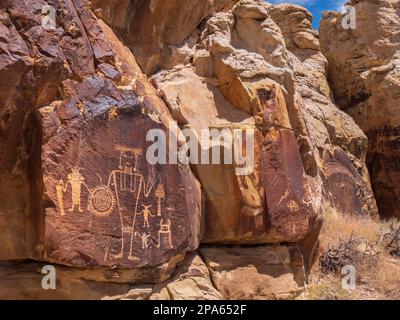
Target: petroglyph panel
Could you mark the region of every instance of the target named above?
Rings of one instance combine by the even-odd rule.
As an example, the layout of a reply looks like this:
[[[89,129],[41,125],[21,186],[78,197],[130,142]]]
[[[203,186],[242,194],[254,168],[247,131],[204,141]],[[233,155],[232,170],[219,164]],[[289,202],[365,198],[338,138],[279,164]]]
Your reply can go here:
[[[167,130],[162,124],[154,122],[150,117],[139,112],[131,112],[118,115],[112,120],[100,117],[86,121],[78,117],[66,126],[60,126],[55,136],[43,147],[43,170],[45,185],[45,226],[44,253],[46,259],[66,264],[80,266],[135,267],[154,266],[165,262],[178,253],[196,249],[199,241],[200,195],[198,184],[187,165],[149,165],[146,159],[146,150],[153,142],[146,142],[146,134],[150,129],[157,128]]]

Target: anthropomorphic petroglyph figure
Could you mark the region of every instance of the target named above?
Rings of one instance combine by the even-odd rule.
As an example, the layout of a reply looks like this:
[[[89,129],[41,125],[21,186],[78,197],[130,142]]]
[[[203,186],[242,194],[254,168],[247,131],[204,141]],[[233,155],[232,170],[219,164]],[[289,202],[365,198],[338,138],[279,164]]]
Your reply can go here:
[[[74,211],[75,207],[78,207],[79,212],[84,212],[81,208],[81,190],[85,180],[83,176],[81,175],[80,171],[81,169],[77,167],[76,166],[68,176],[67,178],[68,180],[66,186],[68,185],[68,182],[71,186],[72,191],[71,194],[72,202],[72,206],[69,211],[71,212]]]
[[[150,194],[157,182],[154,173],[154,168],[150,169],[147,180],[140,171],[139,164],[139,159],[143,152],[142,149],[118,145],[114,149],[120,152],[120,161],[118,169],[111,172],[109,177],[108,186],[113,190],[116,195],[119,218],[120,222],[121,242],[120,250],[119,254],[113,256],[114,259],[120,259],[124,256],[125,240],[124,230],[129,230],[125,227],[130,225],[130,249],[128,259],[132,261],[138,260],[138,257],[133,255],[133,247],[136,231],[135,227],[137,215],[143,214],[145,227],[149,227],[149,206],[139,213],[139,202],[142,197],[148,198]]]
[[[149,244],[148,241],[149,240],[151,236],[145,233],[140,234],[137,232],[136,231],[135,236],[136,236],[140,238],[141,240],[142,245],[142,249],[145,250],[147,249]]]
[[[161,246],[162,237],[166,239],[167,248],[172,248],[171,229],[171,223],[170,219],[163,219],[165,218],[161,219],[160,226],[159,234],[158,245],[157,247],[160,248]]]
[[[61,215],[64,215],[63,193],[67,191],[69,184],[71,187],[71,198],[72,204],[69,210],[70,212],[74,211],[77,206],[79,212],[83,212],[81,205],[81,200],[82,186],[86,187],[87,191],[89,189],[85,183],[85,179],[80,172],[82,169],[76,166],[67,177],[67,181],[64,186],[63,180],[60,180],[56,187],[57,196],[59,204],[59,207]]]
[[[138,180],[138,176],[134,174],[138,171],[138,163],[139,159],[143,152],[142,149],[136,148],[131,148],[124,146],[118,145],[114,148],[120,152],[119,174],[121,182],[119,187],[122,192],[128,190],[135,193],[136,189]]]
[[[149,227],[149,218],[153,216],[155,216],[151,213],[150,209],[152,206],[153,205],[148,206],[142,205],[144,209],[139,213],[137,214],[139,215],[143,215],[144,224],[143,227],[145,228]]]
[[[133,172],[135,168],[134,167],[134,161],[133,156],[131,152],[125,152],[121,158],[121,163],[119,167],[122,172],[121,174],[120,172],[121,178],[121,182],[120,189],[123,191],[128,190],[132,192],[134,192],[135,185],[136,185],[133,180],[134,180]]]
[[[60,180],[56,187],[57,198],[59,210],[61,215],[64,216],[65,214],[64,206],[63,201],[64,184],[62,180]]]

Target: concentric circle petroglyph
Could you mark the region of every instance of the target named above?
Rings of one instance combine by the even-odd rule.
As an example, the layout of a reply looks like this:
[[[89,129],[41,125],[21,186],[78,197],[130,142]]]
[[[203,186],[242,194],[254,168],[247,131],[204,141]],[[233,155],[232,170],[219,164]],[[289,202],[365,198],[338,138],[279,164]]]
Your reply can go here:
[[[88,208],[90,212],[94,215],[98,217],[106,217],[110,215],[114,209],[116,205],[116,201],[115,196],[111,189],[106,186],[100,186],[93,190],[90,195],[89,200]]]

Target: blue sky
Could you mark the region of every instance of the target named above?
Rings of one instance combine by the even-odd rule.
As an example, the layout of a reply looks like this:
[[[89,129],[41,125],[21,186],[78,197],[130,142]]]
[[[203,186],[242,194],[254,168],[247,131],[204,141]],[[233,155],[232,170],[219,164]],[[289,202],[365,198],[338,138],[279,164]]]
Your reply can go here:
[[[305,7],[312,13],[314,18],[313,23],[313,28],[318,29],[319,20],[322,16],[322,11],[330,10],[339,11],[343,5],[347,0],[267,0],[267,2],[274,3],[288,3],[297,4]]]

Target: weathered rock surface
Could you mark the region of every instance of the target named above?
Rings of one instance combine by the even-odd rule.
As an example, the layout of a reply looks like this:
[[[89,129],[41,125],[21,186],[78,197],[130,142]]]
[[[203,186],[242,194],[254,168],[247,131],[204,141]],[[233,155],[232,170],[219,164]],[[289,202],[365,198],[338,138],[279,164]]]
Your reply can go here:
[[[305,284],[303,262],[301,254],[296,247],[278,246],[259,246],[248,248],[233,247],[225,248],[221,247],[207,248],[202,248],[200,251],[204,258],[210,270],[212,280],[218,290],[224,299],[239,300],[282,299],[287,299],[294,298],[301,291]]]
[[[164,266],[165,277],[156,279],[147,272],[138,273],[137,270],[85,269],[56,266],[56,290],[43,290],[42,285],[42,269],[45,263],[31,262],[18,263],[14,262],[0,262],[0,277],[1,281],[0,294],[0,299],[86,299],[95,300],[99,299],[108,300],[209,300],[232,299],[289,299],[298,295],[305,283],[302,257],[300,252],[294,247],[278,246],[262,246],[246,248],[226,248],[222,247],[204,248],[200,250],[204,260],[197,254],[189,254],[173,272],[174,266]],[[136,284],[134,279],[141,279],[145,284]]]
[[[342,24],[344,16],[338,13],[330,12],[325,15],[320,26],[322,50],[329,62],[329,79],[337,104],[344,110],[351,115],[369,138],[368,161],[373,186],[381,217],[400,217],[399,195],[400,191],[400,167],[399,163],[400,151],[399,137],[400,113],[398,106],[400,101],[400,57],[399,53],[400,43],[399,33],[400,29],[400,6],[399,1],[392,0],[378,1],[349,1],[355,8],[356,29],[343,29]]]
[[[55,290],[51,289],[45,290],[42,284],[43,279],[48,273],[48,269],[42,269],[49,263],[31,261],[11,262],[0,262],[0,299],[22,299],[33,300],[44,299],[57,300],[61,299],[76,300],[122,299],[143,300],[149,299],[154,287],[153,283],[161,283],[167,281],[173,274],[177,264],[183,261],[184,257],[182,256],[169,264],[165,264],[158,267],[150,272],[144,268],[127,269],[123,270],[98,268],[73,268],[60,265],[55,265]],[[47,286],[50,282],[45,279],[44,282]],[[139,284],[141,283],[148,283],[147,285]]]
[[[176,274],[168,282],[159,284],[155,286],[149,299],[152,300],[220,300],[222,297],[219,291],[214,287],[210,277],[210,272],[206,265],[199,255],[193,254],[188,256],[185,262],[176,270]]]
[[[153,73],[166,63],[172,66],[179,60],[190,60],[189,53],[194,40],[196,27],[211,13],[230,9],[237,0],[180,0],[164,1],[160,0],[152,1],[142,0],[136,1],[120,0],[93,0],[93,8],[96,14],[117,30],[123,33],[128,45],[132,50],[137,60],[145,73]]]
[[[131,52],[123,46],[111,30],[91,13],[83,1],[63,1],[55,6],[61,20],[55,29],[45,30],[37,10],[47,3],[39,1],[26,8],[18,1],[12,1],[7,12],[2,13],[10,31],[6,35],[12,51],[6,49],[2,55],[3,61],[9,63],[2,68],[7,71],[14,62],[26,67],[23,74],[13,72],[20,89],[17,93],[29,95],[24,107],[14,113],[22,112],[21,119],[9,122],[6,109],[19,107],[13,92],[14,81],[10,82],[9,96],[3,99],[2,112],[6,121],[2,152],[7,154],[7,148],[20,143],[21,152],[14,152],[14,161],[3,156],[5,175],[1,188],[11,192],[2,214],[4,221],[1,226],[13,231],[5,233],[1,259],[34,258],[77,267],[103,267],[126,268],[157,266],[198,247],[200,236],[200,188],[188,166],[150,166],[146,160],[146,150],[151,143],[146,141],[146,133],[152,129],[167,130],[170,117],[168,109],[140,70]],[[26,125],[28,131],[16,141],[7,138],[16,128]],[[13,199],[14,190],[21,184],[25,187],[19,191],[20,202]],[[28,89],[23,90],[24,81]]]
[[[306,9],[296,6],[283,4],[274,7],[271,12],[272,17],[282,30],[288,51],[289,64],[292,65],[294,85],[290,83],[287,87],[289,92],[294,92],[293,97],[289,99],[291,107],[291,120],[296,131],[305,168],[307,173],[312,176],[316,175],[318,171],[322,181],[324,192],[324,198],[340,211],[349,214],[377,216],[377,207],[370,184],[368,171],[365,165],[366,152],[368,144],[364,134],[349,116],[339,110],[331,98],[331,92],[327,80],[327,60],[321,53],[317,34],[311,28],[311,15]]]
[[[129,299],[270,299],[291,298],[301,290],[315,254],[324,206],[328,202],[345,213],[376,216],[377,211],[366,166],[367,138],[351,118],[334,104],[327,80],[327,62],[321,51],[318,37],[311,27],[311,15],[307,10],[295,5],[272,5],[260,0],[165,0],[111,1],[96,0],[30,1],[11,0],[0,5],[0,241],[0,260],[32,259],[57,264],[60,271],[60,292],[52,298]],[[185,163],[151,165],[145,158],[150,144],[146,134],[154,128],[166,133],[176,124],[180,127],[172,138],[178,140],[176,148],[168,148],[167,158],[180,146],[191,143],[207,149],[199,137],[202,129],[214,129],[227,133],[254,133],[254,142],[245,134],[245,145],[233,147],[236,153],[254,144],[254,161],[219,164]],[[0,297],[47,298],[52,294],[37,288],[39,263],[4,262],[0,269],[6,280]],[[53,6],[56,18],[54,28],[47,28],[42,19],[48,19],[47,5]],[[230,152],[220,141],[215,148],[222,150],[219,161]],[[185,142],[182,134],[191,131],[194,140]],[[229,244],[243,247],[222,247]],[[199,249],[200,242],[208,247]]]
[[[115,296],[127,293],[130,287],[127,283],[122,284],[98,281],[100,278],[98,274],[93,281],[93,269],[88,272],[82,271],[80,272],[65,268],[57,268],[57,275],[56,290],[44,290],[42,287],[42,279],[45,274],[41,274],[43,263],[28,262],[20,263],[0,263],[0,277],[1,281],[0,292],[0,298],[3,300],[11,299],[10,300],[18,299],[35,300],[44,299],[48,300],[69,299],[77,299],[98,300],[108,295]],[[112,280],[112,273],[110,277]],[[89,275],[89,278],[85,278]]]
[[[325,201],[329,201],[340,210],[346,213],[377,216],[377,210],[365,163],[367,139],[351,118],[334,105],[326,78],[327,62],[320,49],[318,37],[311,27],[311,14],[300,6],[288,5],[272,6],[261,1],[241,1],[228,11],[213,14],[197,28],[198,39],[192,50],[193,58],[191,62],[179,60],[172,69],[165,63],[162,70],[152,75],[152,79],[181,127],[253,128],[256,132],[255,165],[254,174],[247,176],[235,176],[233,166],[196,166],[195,171],[204,189],[206,198],[206,223],[204,243],[255,243],[289,241],[297,241],[304,238],[317,224],[318,216]],[[228,188],[223,181],[231,181]]]

